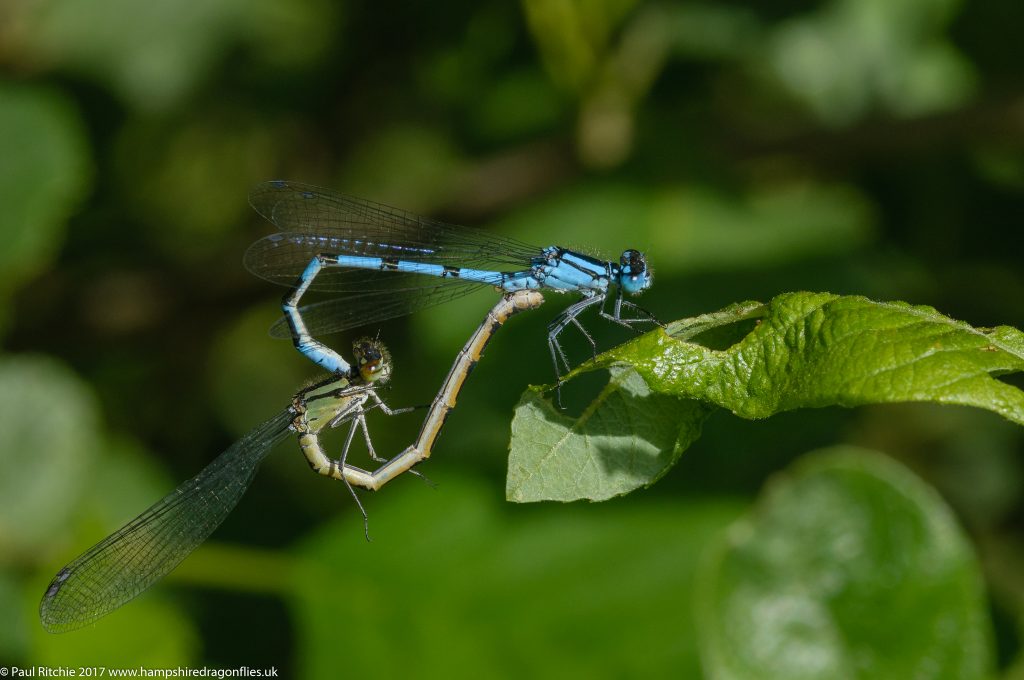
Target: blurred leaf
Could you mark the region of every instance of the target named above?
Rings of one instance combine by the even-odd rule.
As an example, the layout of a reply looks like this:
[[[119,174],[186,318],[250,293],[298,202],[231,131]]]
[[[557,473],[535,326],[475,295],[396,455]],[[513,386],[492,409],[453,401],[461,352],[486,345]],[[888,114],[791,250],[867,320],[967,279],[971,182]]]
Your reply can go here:
[[[872,233],[873,215],[869,203],[859,191],[849,186],[794,182],[756,189],[739,198],[708,188],[665,193],[655,197],[649,251],[674,272],[721,271],[731,268],[773,265],[809,257],[848,252],[865,244]]]
[[[291,398],[314,372],[312,364],[298,353],[290,342],[272,338],[268,331],[271,325],[280,315],[277,306],[267,304],[256,307],[238,319],[217,340],[208,359],[210,380],[218,413],[236,436],[241,436],[267,417],[289,406]],[[351,356],[346,346],[339,345],[344,356]]]
[[[102,457],[93,474],[82,502],[75,510],[75,524],[66,528],[75,529],[83,551],[105,535],[112,532],[137,515],[172,489],[176,484],[153,453],[134,441],[115,436],[107,439],[102,446]]]
[[[167,583],[189,583],[222,590],[279,595],[286,589],[294,563],[289,554],[283,551],[261,550],[257,548],[206,541],[177,568],[167,576]]]
[[[901,303],[878,303],[863,298],[811,293],[790,293],[779,296],[763,308],[755,303],[741,303],[716,314],[678,321],[611,350],[572,372],[572,376],[625,363],[636,370],[654,395],[693,400],[726,408],[744,418],[764,418],[786,410],[913,401],[968,405],[993,411],[1016,423],[1024,425],[1024,392],[993,377],[1024,370],[1024,333],[1007,326],[980,330],[942,315],[932,308]],[[536,392],[528,392],[518,408],[524,417],[523,426],[512,430],[517,467],[529,460],[530,467],[515,470],[516,480],[538,474],[543,463],[544,494],[566,500],[574,497],[573,475],[581,472],[578,450],[587,450],[584,440],[563,443],[577,437],[594,413],[609,408],[603,397],[594,401],[579,420],[536,417]],[[636,438],[651,438],[650,428],[618,418],[618,445],[604,444],[601,465],[587,468],[588,474],[608,477],[618,469],[635,469]],[[683,339],[735,321],[757,319],[757,326],[734,345],[720,351]],[[649,440],[655,450],[668,451],[663,441]],[[663,470],[649,480],[633,479],[634,488],[653,481]],[[621,391],[620,397],[637,400],[636,395]],[[643,413],[643,401],[629,410]],[[588,487],[611,483],[594,479]],[[679,444],[692,443],[696,433]]]
[[[37,611],[39,598],[45,590],[46,584],[40,581],[33,597],[28,597],[24,609],[27,619],[32,620],[32,642],[33,660],[42,665],[55,666],[105,666],[109,668],[145,667],[150,668],[171,668],[195,664],[199,660],[200,642],[199,633],[178,607],[170,603],[167,599],[148,594],[132,602],[131,606],[117,610],[96,623],[82,629],[58,635],[45,632],[39,623]]]
[[[940,497],[906,469],[877,454],[860,449],[842,448],[807,458],[789,474],[774,481],[750,516],[735,524],[702,567],[697,588],[701,658],[709,678],[922,678],[985,678],[992,668],[992,645],[980,570],[968,542]]]
[[[98,453],[87,474],[74,474],[73,470],[62,469],[53,475],[71,480],[82,487],[71,500],[72,506],[59,527],[48,535],[44,553],[34,555],[36,563],[49,563],[46,568],[50,576],[61,566],[127,522],[175,486],[151,454],[137,443],[122,437],[114,436],[105,439],[94,447]]]
[[[235,4],[235,10],[239,13],[237,27],[245,32],[244,36],[252,51],[251,57],[264,74],[267,66],[291,69],[301,67],[307,69],[315,67],[331,56],[332,42],[340,32],[339,25],[343,25],[344,4],[330,0],[249,0]]]
[[[512,424],[512,438],[506,486],[506,499],[516,502],[551,500],[570,501],[582,498],[595,501],[604,500],[653,483],[667,471],[689,445],[699,438],[703,422],[711,408],[696,401],[652,393],[643,380],[631,369],[613,366],[609,383],[578,419],[565,415],[541,396],[542,390],[535,388],[528,389],[517,406]]]
[[[46,89],[0,83],[0,173],[0,235],[4,245],[0,252],[0,288],[9,288],[45,269],[62,243],[66,222],[85,192],[90,176],[90,154],[82,123],[72,103],[60,94]]]
[[[471,106],[479,100],[482,93],[488,92],[495,80],[501,80],[501,73],[517,48],[518,32],[508,29],[521,23],[520,9],[515,3],[480,3],[460,12],[460,22],[456,37],[417,63],[416,80],[420,96],[452,106]],[[531,59],[528,66],[531,71],[537,71],[538,65]]]
[[[662,10],[673,48],[677,53],[692,57],[708,59],[732,58],[749,54],[752,46],[757,44],[762,36],[763,30],[753,8],[728,4],[694,2],[665,5]]]
[[[960,3],[956,0],[911,0],[894,4],[885,0],[834,0],[810,15],[797,17],[780,25],[771,39],[767,61],[757,63],[757,69],[766,63],[780,83],[812,110],[821,121],[833,124],[848,124],[866,115],[876,107],[893,114],[909,116],[949,109],[966,101],[974,85],[972,67],[943,33]]]
[[[463,162],[449,137],[432,128],[413,126],[402,126],[388,129],[365,141],[352,153],[339,184],[346,193],[370,197],[383,197],[384,202],[415,212],[428,213],[447,202],[455,188],[455,179],[463,167]]]
[[[559,245],[590,254],[597,255],[604,250],[617,255],[628,247],[644,248],[649,241],[652,228],[650,206],[652,198],[649,191],[625,183],[599,183],[575,187],[518,210],[500,221],[497,227],[501,232],[542,247],[551,244],[552,234],[558,234]],[[628,226],[631,243],[623,243],[624,224]]]
[[[977,171],[984,176],[987,181],[1012,191],[1024,191],[1024,158],[1017,148],[1001,146],[984,146],[974,150],[973,159]]]
[[[41,356],[18,355],[0,358],[0,499],[0,554],[10,560],[29,554],[48,541],[68,519],[71,512],[89,482],[89,474],[96,459],[99,440],[97,407],[93,393],[75,374],[56,360]]]
[[[10,571],[0,569],[0,610],[9,614],[0,618],[0,656],[6,663],[26,659],[29,639],[28,629],[19,616],[10,616],[10,612],[18,612],[21,605],[23,586]]]
[[[49,581],[60,567],[138,514],[174,486],[146,451],[130,440],[114,437],[101,446],[102,455],[88,475],[78,474],[66,466],[50,473],[57,479],[70,479],[86,488],[76,495],[76,501],[60,527],[49,534],[45,552],[34,556],[36,563],[35,577],[22,592],[24,617],[13,617],[22,635],[31,640],[33,661],[55,665],[96,665],[104,662],[109,666],[124,667],[133,665],[170,666],[194,663],[198,653],[198,634],[177,605],[163,594],[147,594],[85,629],[62,635],[50,635],[42,629],[38,613],[39,602]]]
[[[161,121],[140,120],[123,128],[117,143],[119,172],[124,194],[134,203],[138,216],[129,229],[138,230],[140,223],[152,238],[167,251],[186,258],[195,258],[221,252],[223,244],[242,223],[255,223],[258,219],[248,206],[246,196],[252,185],[270,175],[277,141],[264,123],[243,112],[218,110],[204,112],[171,129]],[[140,176],[138,167],[146,167],[148,171]]]
[[[435,313],[415,314],[409,320],[417,345],[438,355],[447,356],[464,343],[472,329],[476,329],[485,319],[489,309],[496,303],[498,297],[493,289],[482,289],[471,293],[445,304],[443,314]],[[403,379],[396,374],[396,379]]]
[[[553,80],[565,89],[576,90],[584,88],[593,76],[600,63],[611,37],[628,13],[636,4],[636,0],[524,0],[523,4],[530,32],[537,44],[546,67]]]
[[[250,43],[255,55],[265,63],[287,65],[317,56],[328,46],[335,5],[321,0],[212,0],[198,1],[156,0],[140,3],[129,0],[16,0],[12,12],[20,28],[16,50],[21,59],[88,74],[106,84],[135,107],[151,111],[169,108],[190,93],[209,73],[214,63],[240,44]]]
[[[974,533],[992,531],[1006,523],[1024,494],[1024,462],[1018,453],[1023,431],[1012,423],[995,417],[988,412],[972,409],[950,409],[932,404],[906,404],[863,408],[854,430],[848,433],[848,439],[860,445],[878,450],[898,452],[900,460],[915,470],[919,470],[955,510],[958,517]]]
[[[324,527],[302,546],[303,566],[291,581],[301,677],[330,677],[341,667],[354,677],[452,677],[454,658],[460,667],[492,677],[652,677],[671,669],[673,677],[699,678],[690,598],[691,582],[702,549],[741,509],[733,503],[698,501],[683,504],[621,505],[612,512],[596,506],[548,508],[543,514],[519,512],[499,516],[497,499],[477,485],[446,479],[438,492],[415,483],[371,513],[372,544],[363,542],[358,521],[336,522]]]
[[[867,244],[873,232],[873,213],[865,197],[853,187],[799,182],[753,189],[741,197],[711,187],[683,189],[672,187],[654,191],[616,182],[584,185],[518,211],[500,223],[500,231],[539,245],[551,245],[553,233],[558,235],[556,244],[596,255],[617,255],[630,246],[648,252],[655,273],[669,275],[781,264],[816,256],[848,252]]]
[[[496,79],[484,90],[483,96],[478,97],[474,126],[479,134],[490,140],[500,140],[512,138],[521,138],[541,134],[554,128],[565,117],[565,103],[559,93],[542,74],[533,69],[525,69]]]

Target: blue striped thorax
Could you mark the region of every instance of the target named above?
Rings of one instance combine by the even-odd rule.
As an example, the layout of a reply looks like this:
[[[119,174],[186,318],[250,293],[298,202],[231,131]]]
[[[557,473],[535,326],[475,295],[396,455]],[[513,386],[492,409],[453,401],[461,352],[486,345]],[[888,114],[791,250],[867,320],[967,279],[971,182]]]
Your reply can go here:
[[[653,283],[653,273],[648,269],[644,254],[636,250],[630,249],[623,252],[617,272],[618,283],[625,292],[631,295],[639,294]]]
[[[531,270],[522,274],[529,274],[532,281],[536,281],[535,287],[561,292],[570,292],[593,291],[605,294],[611,281],[612,269],[607,262],[557,246],[549,246],[543,250],[543,256],[534,259]]]

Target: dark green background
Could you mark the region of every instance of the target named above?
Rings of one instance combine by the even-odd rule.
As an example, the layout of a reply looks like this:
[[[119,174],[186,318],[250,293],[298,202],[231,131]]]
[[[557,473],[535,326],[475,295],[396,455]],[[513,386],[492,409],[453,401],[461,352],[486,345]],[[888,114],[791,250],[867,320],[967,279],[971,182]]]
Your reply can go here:
[[[1008,0],[962,4],[948,0],[708,3],[560,0],[362,5],[315,0],[9,0],[0,9],[0,576],[0,661],[28,664],[276,666],[289,676],[324,677],[344,666],[354,674],[604,676],[698,672],[690,580],[705,543],[751,502],[768,476],[815,447],[842,442],[878,448],[903,461],[941,492],[975,540],[988,583],[1001,667],[1014,663],[1023,604],[1021,432],[993,415],[961,409],[904,406],[789,413],[760,423],[715,413],[702,438],[656,487],[604,505],[514,506],[502,501],[510,412],[525,385],[552,379],[543,330],[564,300],[512,321],[490,347],[424,471],[439,487],[433,491],[411,476],[366,499],[374,541],[368,545],[345,489],[309,473],[294,444],[281,445],[223,530],[154,592],[81,633],[50,637],[38,625],[34,606],[55,569],[200,469],[234,439],[282,407],[314,370],[287,344],[267,337],[282,291],[251,276],[240,265],[245,246],[269,230],[246,205],[246,191],[257,181],[288,177],[545,245],[555,243],[613,257],[629,246],[647,251],[656,278],[642,303],[665,321],[791,290],[820,290],[928,304],[977,326],[1024,325],[1020,233],[1024,202],[1023,4]],[[426,402],[493,298],[487,293],[379,327],[395,356],[394,386],[384,396],[394,407]],[[372,423],[378,452],[395,453],[412,440],[416,415]],[[592,323],[603,348],[629,337],[604,323]],[[585,385],[567,393],[577,409],[586,401]],[[581,360],[588,350],[574,338],[569,349]],[[328,340],[345,349],[352,336]]]

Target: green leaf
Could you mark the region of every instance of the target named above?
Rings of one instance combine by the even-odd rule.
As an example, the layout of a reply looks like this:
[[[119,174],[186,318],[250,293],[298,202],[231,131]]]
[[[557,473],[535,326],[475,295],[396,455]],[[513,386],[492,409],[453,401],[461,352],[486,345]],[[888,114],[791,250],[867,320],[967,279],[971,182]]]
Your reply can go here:
[[[9,615],[0,618],[0,658],[7,660],[24,659],[27,655],[29,632],[22,617]],[[21,596],[24,591],[24,585],[21,578],[16,577],[13,569],[7,570],[0,568],[0,610],[8,613],[18,611],[21,604]]]
[[[128,0],[14,0],[9,11],[20,30],[10,33],[13,54],[22,54],[36,62],[86,74],[103,83],[135,107],[155,112],[176,105],[211,75],[211,68],[240,44],[248,46],[258,64],[273,66],[301,65],[321,55],[329,45],[332,26],[337,15],[337,4],[318,0],[214,0],[191,4],[186,8],[174,0],[153,0],[144,4]]]
[[[465,162],[450,138],[442,132],[425,126],[402,125],[386,129],[374,136],[364,140],[354,151],[338,184],[358,195],[380,197],[417,213],[430,213],[450,200],[458,191],[458,178],[465,169]]]
[[[260,305],[239,316],[216,341],[208,359],[211,388],[218,413],[236,436],[241,436],[250,430],[254,423],[285,407],[290,397],[311,373],[312,364],[296,352],[289,352],[291,344],[271,337],[268,331],[273,322],[279,318],[280,312],[276,306]],[[348,355],[347,349],[342,345],[344,355]]]
[[[523,5],[529,29],[552,79],[564,88],[575,91],[582,89],[588,84],[608,48],[615,31],[621,24],[637,0],[616,0],[553,2],[526,0]]]
[[[823,122],[835,125],[845,125],[865,116],[876,108],[901,116],[918,116],[955,107],[967,101],[975,88],[975,78],[972,65],[948,38],[948,25],[955,16],[960,3],[955,0],[911,0],[899,3],[857,0],[834,0],[819,5],[813,13],[782,22],[775,29],[756,70],[762,75],[776,78],[770,87],[781,87],[803,103]]]
[[[90,172],[89,152],[84,130],[77,111],[65,97],[46,89],[0,83],[0,184],[0,237],[5,245],[0,251],[0,287],[7,288],[36,274],[47,266],[62,242],[66,221],[85,191]]]
[[[557,233],[560,245],[618,256],[626,244],[649,251],[657,277],[772,266],[818,256],[848,253],[862,247],[872,237],[874,217],[870,202],[855,186],[807,181],[782,182],[755,189],[740,196],[713,186],[669,186],[652,190],[621,182],[604,181],[581,184],[514,211],[500,222],[500,232],[534,243],[548,244],[551,234]],[[629,224],[629,242],[624,241],[623,224]]]
[[[702,552],[744,508],[735,502],[690,499],[685,503],[624,503],[615,508],[589,505],[557,506],[536,514],[519,507],[511,513],[483,483],[434,477],[442,485],[440,494],[411,478],[401,492],[369,507],[373,542],[363,542],[359,514],[352,509],[346,520],[326,523],[298,547],[303,560],[288,582],[300,678],[335,677],[341,666],[350,677],[450,678],[465,667],[495,678],[699,677],[691,586]]]
[[[977,329],[939,314],[933,308],[817,293],[790,293],[777,297],[768,304],[741,303],[712,314],[674,322],[605,353],[568,376],[628,364],[650,388],[608,389],[576,420],[559,415],[535,390],[524,394],[514,421],[509,478],[510,500],[601,498],[652,483],[666,468],[636,464],[638,451],[668,467],[699,434],[698,403],[720,406],[741,417],[755,419],[794,409],[901,402],[927,402],[968,405],[993,411],[1018,424],[1024,424],[1024,392],[994,377],[1024,369],[1024,334],[1012,328]],[[668,398],[676,398],[674,416],[654,411],[646,402],[661,404]],[[602,440],[593,439],[595,418],[601,428],[612,422],[617,428],[604,430]],[[667,439],[668,428],[679,428],[680,441]],[[530,494],[517,491],[530,480]],[[623,470],[631,471],[627,484],[622,484]],[[615,489],[603,497],[592,490]]]
[[[660,329],[605,353],[583,371],[623,363],[631,364],[644,378],[653,391],[713,403],[746,418],[763,418],[787,410],[837,405],[849,407],[873,403],[922,402],[968,405],[991,410],[1017,423],[1024,424],[1024,392],[992,376],[1024,370],[1024,334],[1012,328],[977,329],[944,316],[932,308],[897,302],[876,302],[860,297],[844,297],[823,293],[790,293],[773,298],[759,324],[745,338],[723,351],[676,339]]]
[[[700,436],[702,424],[711,409],[697,402],[653,393],[635,371],[613,366],[611,381],[578,419],[564,415],[542,396],[538,388],[530,388],[523,396],[515,411],[506,490],[506,499],[517,502],[552,500],[568,501],[580,499],[604,500],[652,483],[671,467],[686,448]]]
[[[0,555],[7,559],[30,555],[51,540],[67,522],[78,499],[85,490],[90,472],[96,459],[100,442],[98,410],[94,395],[82,381],[64,365],[44,356],[5,357],[0,363],[0,499]]]
[[[644,241],[642,232],[634,237],[634,243],[650,244],[647,250],[657,257],[653,262],[657,270],[692,275],[697,272],[771,266],[818,256],[851,252],[863,246],[872,236],[874,217],[870,202],[858,188],[847,185],[807,181],[788,181],[775,184],[738,195],[711,186],[686,188],[658,193],[648,203],[651,227],[649,238]]]
[[[965,536],[941,498],[909,471],[884,456],[858,449],[842,448],[808,458],[770,485],[757,509],[731,527],[700,570],[697,585],[701,656],[708,678],[798,679],[803,678],[983,678],[993,665],[991,637],[980,570]]]
[[[240,224],[253,223],[254,214],[244,200],[224,200],[225,196],[244,197],[253,183],[273,172],[272,159],[280,142],[250,110],[231,108],[222,103],[215,107],[172,118],[142,117],[119,129],[115,154],[119,194],[126,199],[144,234],[177,260],[203,261],[221,254]],[[139,167],[147,168],[145,173],[139,173]],[[225,273],[233,271],[229,264]]]
[[[45,632],[37,622],[38,599],[45,590],[45,581],[40,580],[36,587],[27,592],[23,621],[31,621],[32,656],[38,663],[51,666],[102,666],[123,668],[129,665],[151,668],[165,668],[196,664],[200,658],[201,638],[199,631],[173,600],[160,595],[150,593],[132,602],[131,606],[117,610],[98,623],[63,635],[55,635]]]

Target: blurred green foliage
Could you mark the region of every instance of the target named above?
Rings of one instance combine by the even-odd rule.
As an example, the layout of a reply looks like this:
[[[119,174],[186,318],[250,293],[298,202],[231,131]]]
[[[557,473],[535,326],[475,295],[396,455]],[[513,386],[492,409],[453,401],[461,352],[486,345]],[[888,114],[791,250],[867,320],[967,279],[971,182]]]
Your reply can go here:
[[[489,677],[630,675],[659,674],[669,668],[688,676],[698,672],[696,624],[691,617],[690,591],[703,546],[737,516],[740,505],[726,500],[694,500],[687,504],[645,503],[629,508],[609,506],[597,512],[573,507],[553,508],[543,513],[516,513],[506,516],[497,511],[500,498],[483,484],[447,479],[440,495],[421,485],[374,514],[374,534],[392,537],[360,551],[351,550],[350,538],[358,532],[353,522],[327,524],[299,549],[301,565],[289,583],[298,617],[303,676],[329,677],[339,661],[333,646],[343,621],[347,671],[357,675],[446,677],[483,668]],[[357,575],[345,584],[326,588],[340,570]]]
[[[721,678],[842,678],[917,677],[982,678],[991,672],[990,634],[979,571],[968,543],[940,497],[904,468],[861,448],[842,447],[808,456],[794,470],[773,480],[763,499],[744,520],[733,525],[709,554],[698,581],[700,636],[709,674]]]
[[[0,448],[5,454],[0,460],[0,493],[4,499],[4,511],[0,521],[0,550],[13,561],[29,559],[43,546],[48,544],[73,514],[84,488],[82,484],[97,463],[101,438],[95,397],[76,375],[54,359],[26,354],[4,357],[0,367],[0,422]]]
[[[90,167],[84,126],[74,105],[66,96],[48,87],[22,85],[0,81],[0,129],[5,130],[0,146],[0,178],[5,190],[2,222],[5,244],[0,253],[0,290],[6,296],[12,288],[52,266],[52,260],[63,239],[68,219],[86,189]]]
[[[872,542],[908,516],[952,536],[977,640],[971,671],[1020,672],[1024,606],[1022,433],[993,414],[933,405],[799,411],[752,424],[716,411],[703,423],[703,435],[653,488],[603,505],[517,507],[502,503],[512,408],[527,384],[551,381],[543,330],[562,300],[513,320],[490,345],[424,472],[440,484],[434,492],[411,476],[366,499],[374,542],[366,545],[345,488],[311,476],[293,444],[280,447],[226,526],[166,583],[87,630],[58,637],[43,634],[34,611],[45,585],[60,566],[206,464],[237,436],[287,404],[293,390],[316,373],[288,345],[265,336],[280,294],[244,272],[239,261],[247,243],[267,232],[244,203],[248,186],[274,176],[311,182],[543,244],[556,243],[614,255],[629,246],[648,251],[656,282],[642,302],[662,319],[678,319],[799,289],[926,304],[975,327],[1024,326],[1019,216],[1024,214],[1024,131],[1020,123],[1023,4],[940,0],[723,3],[559,0],[375,6],[313,1],[11,0],[0,7],[0,390],[4,404],[0,434],[0,664],[278,666],[284,676],[325,677],[348,665],[362,674],[698,677],[698,631],[722,633],[721,607],[693,616],[696,561],[746,507],[748,547],[779,540],[797,557],[804,545],[834,537],[833,526],[780,518],[767,530],[764,517],[781,492],[751,507],[767,478],[810,450],[841,442],[883,451],[913,472],[869,462],[875,481],[829,505],[836,526],[876,512],[861,537]],[[379,328],[395,355],[397,373],[384,398],[395,407],[426,402],[490,302],[482,295]],[[378,452],[398,452],[419,426],[414,416],[370,422]],[[566,387],[572,417],[605,386],[597,373]],[[724,568],[711,595],[734,596],[758,574]],[[761,585],[761,596],[805,573],[784,561]],[[910,642],[924,611],[877,630]],[[630,338],[621,328],[588,323],[604,350]],[[861,629],[888,603],[846,611],[841,623]],[[766,637],[794,630],[769,608],[755,627]],[[704,649],[703,673],[726,677],[727,668]],[[891,540],[886,553],[906,559],[917,546]],[[988,597],[984,611],[970,582],[983,576]],[[964,541],[948,508],[924,484],[933,485],[968,531]],[[938,662],[919,677],[956,677]],[[806,481],[813,463],[797,463],[794,474]],[[590,356],[582,342],[569,348],[575,360]],[[718,548],[719,562],[743,558]],[[328,339],[343,350],[352,337]],[[887,574],[871,561],[864,573]]]

